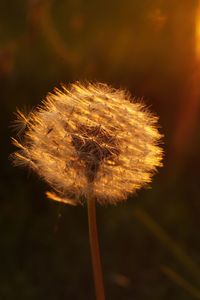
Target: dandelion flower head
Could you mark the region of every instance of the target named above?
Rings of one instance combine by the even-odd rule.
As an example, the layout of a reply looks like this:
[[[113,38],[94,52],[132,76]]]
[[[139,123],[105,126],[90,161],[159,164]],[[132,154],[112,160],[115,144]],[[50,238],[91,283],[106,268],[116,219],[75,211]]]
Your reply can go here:
[[[63,85],[61,90],[57,89],[47,95],[42,104],[27,116],[19,112],[19,116],[26,128],[23,134],[18,140],[13,139],[15,144],[19,149],[14,154],[14,164],[19,165],[27,165],[52,186],[53,192],[48,192],[47,196],[58,201],[76,203],[82,199],[87,199],[88,187],[91,183],[93,187],[93,193],[97,201],[102,204],[119,202],[126,199],[128,195],[149,183],[158,166],[161,166],[162,150],[159,146],[161,136],[157,128],[157,119],[141,102],[131,98],[127,92],[109,87],[105,84],[81,84],[77,82],[67,87]]]

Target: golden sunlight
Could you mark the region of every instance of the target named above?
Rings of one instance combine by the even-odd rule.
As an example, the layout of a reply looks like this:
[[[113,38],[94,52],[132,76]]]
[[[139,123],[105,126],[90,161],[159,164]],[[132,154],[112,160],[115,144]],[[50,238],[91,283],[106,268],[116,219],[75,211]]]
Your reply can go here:
[[[196,32],[196,57],[199,61],[200,57],[200,1],[198,1],[197,11],[196,16],[195,28]]]

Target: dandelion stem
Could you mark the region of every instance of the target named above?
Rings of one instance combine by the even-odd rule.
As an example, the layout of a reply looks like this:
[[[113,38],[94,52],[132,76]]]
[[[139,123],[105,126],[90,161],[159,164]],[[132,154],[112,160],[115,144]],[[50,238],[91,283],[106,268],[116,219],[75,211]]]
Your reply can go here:
[[[90,188],[90,192],[88,194],[88,202],[87,200],[88,206],[88,219],[89,233],[90,245],[92,261],[93,271],[94,280],[96,293],[96,299],[99,300],[105,300],[104,288],[102,270],[101,264],[99,247],[98,236],[96,221],[96,212],[95,199],[91,190]]]

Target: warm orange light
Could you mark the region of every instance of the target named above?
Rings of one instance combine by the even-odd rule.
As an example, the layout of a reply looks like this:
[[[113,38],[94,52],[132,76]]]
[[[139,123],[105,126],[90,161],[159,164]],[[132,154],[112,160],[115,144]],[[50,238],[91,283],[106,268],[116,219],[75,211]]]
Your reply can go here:
[[[196,27],[196,56],[199,61],[200,57],[200,2],[199,0],[198,4],[196,16],[196,25],[195,23]]]

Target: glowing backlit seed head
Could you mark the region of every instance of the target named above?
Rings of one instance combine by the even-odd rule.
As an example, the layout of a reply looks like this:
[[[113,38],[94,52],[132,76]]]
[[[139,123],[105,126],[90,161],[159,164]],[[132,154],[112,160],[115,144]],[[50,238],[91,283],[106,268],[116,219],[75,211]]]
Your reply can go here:
[[[161,165],[162,151],[159,145],[161,136],[157,129],[157,118],[150,113],[141,102],[135,101],[124,91],[114,89],[104,84],[84,84],[76,83],[67,88],[63,86],[62,91],[57,89],[48,95],[43,104],[28,116],[24,116],[20,112],[19,117],[26,126],[24,134],[20,141],[14,140],[15,144],[20,150],[14,154],[14,161],[16,165],[28,165],[50,184],[55,192],[47,192],[47,196],[54,200],[74,204],[87,197],[88,186],[92,184],[94,196],[98,202],[102,204],[119,202],[127,198],[128,194],[133,192],[149,183],[157,167]]]

